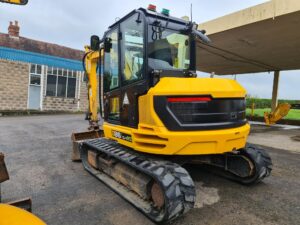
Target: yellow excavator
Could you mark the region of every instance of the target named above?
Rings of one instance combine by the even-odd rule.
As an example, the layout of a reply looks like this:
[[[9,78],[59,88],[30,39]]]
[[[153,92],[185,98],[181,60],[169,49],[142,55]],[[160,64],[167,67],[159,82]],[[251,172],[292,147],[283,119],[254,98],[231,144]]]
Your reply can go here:
[[[196,46],[198,42],[209,43],[210,41],[204,31],[200,31],[195,23],[170,16],[170,10],[164,9],[159,13],[153,4],[146,9],[142,8],[134,10],[110,26],[101,39],[97,36],[91,36],[91,45],[85,48],[86,52],[83,62],[88,82],[89,111],[87,117],[90,122],[90,131],[73,135],[73,160],[81,159],[85,169],[116,192],[156,223],[174,220],[194,207],[195,199],[195,186],[192,178],[184,167],[188,164],[200,164],[220,175],[246,185],[250,185],[259,182],[270,175],[272,168],[271,158],[265,150],[246,143],[250,128],[246,118],[245,89],[234,80],[214,78],[197,78],[196,69],[196,60]],[[99,105],[97,101],[97,88],[99,88]]]

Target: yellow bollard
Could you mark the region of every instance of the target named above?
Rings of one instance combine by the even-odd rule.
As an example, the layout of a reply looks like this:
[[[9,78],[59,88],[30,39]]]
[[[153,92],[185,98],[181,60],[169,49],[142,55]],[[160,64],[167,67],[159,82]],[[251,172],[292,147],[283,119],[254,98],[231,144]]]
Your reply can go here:
[[[253,102],[251,106],[251,118],[255,117],[254,116],[255,104],[254,102]]]

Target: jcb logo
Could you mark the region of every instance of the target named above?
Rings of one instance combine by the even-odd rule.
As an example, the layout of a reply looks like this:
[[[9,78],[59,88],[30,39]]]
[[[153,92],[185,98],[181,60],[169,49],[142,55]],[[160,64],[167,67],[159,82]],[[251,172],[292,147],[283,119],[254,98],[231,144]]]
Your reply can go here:
[[[230,115],[231,119],[237,119],[238,116],[236,112],[232,112]]]
[[[116,138],[124,140],[130,142],[132,142],[132,138],[131,135],[119,132],[120,131],[116,131],[112,130],[112,136]]]

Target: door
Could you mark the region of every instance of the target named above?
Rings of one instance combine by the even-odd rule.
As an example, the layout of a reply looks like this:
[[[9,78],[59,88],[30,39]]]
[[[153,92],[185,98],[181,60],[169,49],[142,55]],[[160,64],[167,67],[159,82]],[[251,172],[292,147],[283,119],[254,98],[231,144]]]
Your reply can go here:
[[[111,47],[110,52],[106,52],[104,58],[104,76],[103,80],[104,84],[103,86],[104,90],[104,104],[105,120],[115,124],[120,124],[120,90],[119,67],[119,39],[118,41],[119,34],[118,27],[109,32],[106,36],[106,38],[109,38],[111,42]]]
[[[42,69],[40,65],[31,64],[30,75],[29,90],[28,103],[28,107],[29,109],[38,110],[42,108],[40,108],[41,98],[41,79]]]
[[[120,28],[122,37],[120,42],[121,48],[121,69],[120,73],[121,77],[121,88],[120,111],[120,115],[121,125],[136,128],[138,125],[138,96],[146,92],[147,89],[145,85],[144,68],[145,51],[144,44],[144,29],[145,29],[143,20],[139,19],[140,17],[138,13],[136,13],[121,23]]]

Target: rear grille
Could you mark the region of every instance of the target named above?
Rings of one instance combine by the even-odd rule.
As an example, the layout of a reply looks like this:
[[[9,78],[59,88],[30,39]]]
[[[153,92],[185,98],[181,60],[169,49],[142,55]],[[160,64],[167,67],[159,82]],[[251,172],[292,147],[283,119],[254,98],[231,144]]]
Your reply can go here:
[[[173,101],[173,97],[171,102],[167,100],[171,98],[163,96],[154,96],[154,104],[155,110],[158,115],[169,130],[206,130],[224,128],[230,128],[240,126],[246,123],[245,107],[246,109],[245,99],[241,98],[236,99],[218,99],[206,98],[202,101],[197,101],[197,97],[195,101],[188,102],[180,101]],[[194,99],[192,98],[186,98],[189,99]]]
[[[168,103],[168,107],[174,114],[178,120],[182,123],[209,123],[224,122],[240,120],[245,118],[245,112],[244,105],[243,101],[234,99],[236,100],[216,100],[209,102],[203,102],[181,103]]]

